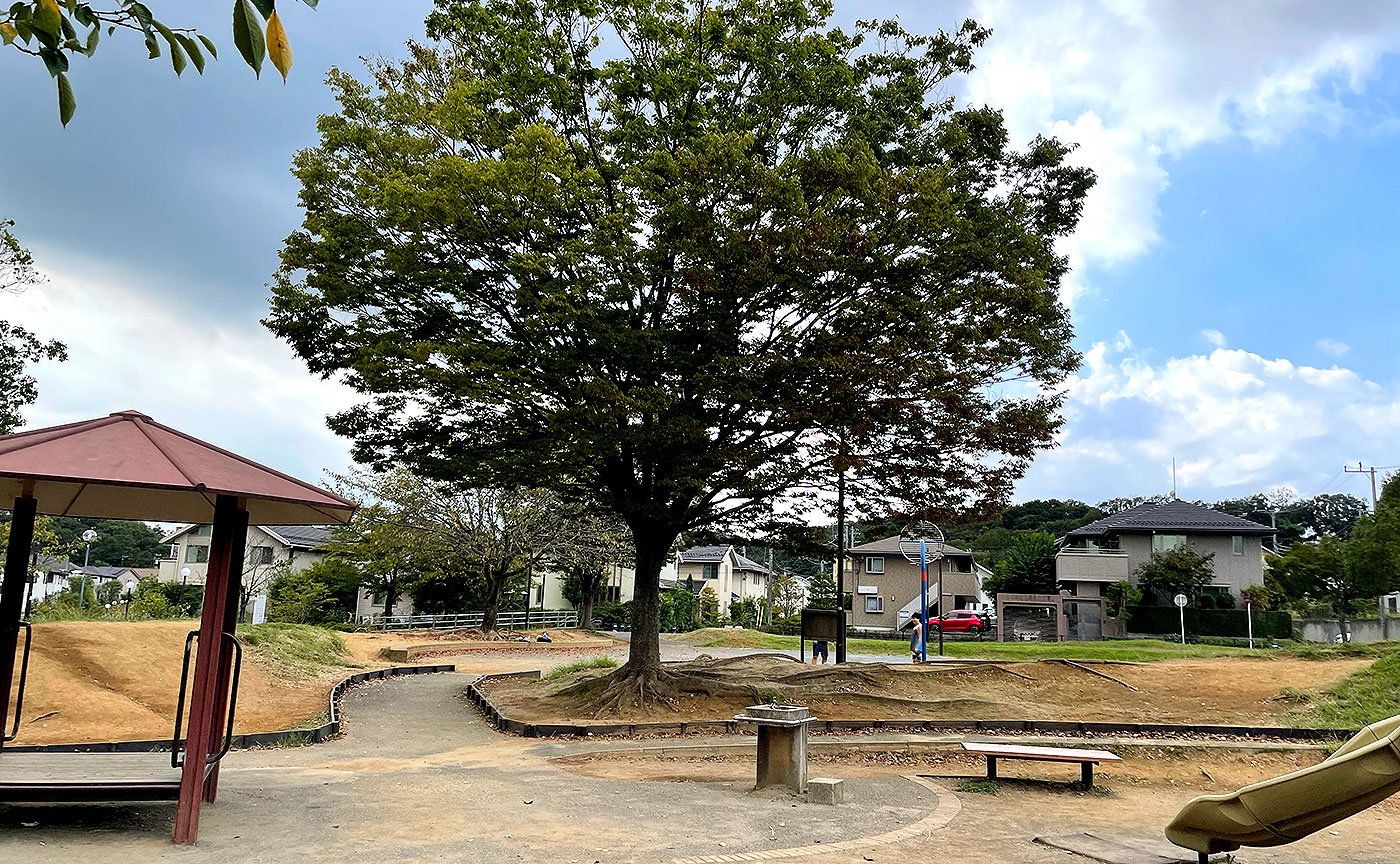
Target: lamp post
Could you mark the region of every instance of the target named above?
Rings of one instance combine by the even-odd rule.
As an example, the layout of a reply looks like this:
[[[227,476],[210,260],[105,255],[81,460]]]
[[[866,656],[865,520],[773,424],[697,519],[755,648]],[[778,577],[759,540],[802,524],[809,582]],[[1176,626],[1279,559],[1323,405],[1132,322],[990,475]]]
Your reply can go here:
[[[181,581],[181,585],[186,584],[187,579],[191,574],[191,569],[187,567],[183,567],[180,571]]]
[[[80,583],[80,591],[78,607],[78,612],[82,611],[85,597],[87,577],[87,569],[89,564],[90,554],[90,546],[98,537],[97,531],[91,529],[87,529],[82,533],[81,538],[85,543],[85,551],[83,571]]]
[[[126,591],[124,599],[125,604],[124,619],[129,620],[129,608],[133,592],[137,583],[133,580],[128,580],[125,585]]]

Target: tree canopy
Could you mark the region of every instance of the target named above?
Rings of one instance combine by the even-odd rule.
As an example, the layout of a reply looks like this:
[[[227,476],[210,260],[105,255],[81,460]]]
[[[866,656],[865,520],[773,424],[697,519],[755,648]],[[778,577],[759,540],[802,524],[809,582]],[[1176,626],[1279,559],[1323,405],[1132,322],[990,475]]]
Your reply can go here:
[[[1201,554],[1191,544],[1187,543],[1165,551],[1153,551],[1149,560],[1139,565],[1136,571],[1138,585],[1145,591],[1154,591],[1160,600],[1170,599],[1179,593],[1193,599],[1197,597],[1203,589],[1214,581],[1215,575],[1213,564],[1214,553]]]
[[[893,21],[860,22],[849,31],[831,26],[827,0],[544,0],[440,0],[406,62],[371,62],[372,83],[335,69],[328,77],[341,110],[320,120],[321,143],[294,159],[306,220],[286,241],[267,323],[319,374],[341,376],[366,399],[329,421],[365,463],[410,462],[426,472],[485,486],[534,486],[595,499],[629,525],[636,545],[637,593],[628,674],[658,675],[657,606],[659,570],[674,539],[687,528],[770,515],[777,501],[816,504],[810,487],[836,468],[854,466],[883,506],[932,512],[995,508],[1060,425],[1058,385],[1079,362],[1057,288],[1069,265],[1054,244],[1075,227],[1093,175],[1066,163],[1069,146],[1041,137],[1015,150],[997,110],[956,104],[946,94],[989,32],[970,20],[950,33],[915,35]]]

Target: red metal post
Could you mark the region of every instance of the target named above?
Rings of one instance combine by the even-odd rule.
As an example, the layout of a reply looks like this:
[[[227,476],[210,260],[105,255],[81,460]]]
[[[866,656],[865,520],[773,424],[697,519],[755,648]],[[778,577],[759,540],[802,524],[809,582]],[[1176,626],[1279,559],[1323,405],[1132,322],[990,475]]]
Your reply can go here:
[[[223,654],[223,630],[227,597],[227,586],[232,568],[231,556],[238,519],[237,498],[219,494],[216,501],[194,675],[190,693],[190,710],[187,739],[184,748],[184,763],[176,814],[174,843],[184,845],[193,844],[197,837],[200,804],[205,784],[207,756],[217,747],[211,739],[211,717],[216,708],[219,659]]]
[[[37,504],[36,498],[24,496],[15,499],[10,526],[9,541],[5,559],[3,583],[0,583],[0,729],[8,734],[11,691],[25,589],[29,582],[29,563]]]
[[[246,509],[238,509],[236,516],[233,543],[230,556],[231,568],[227,585],[223,629],[225,633],[235,633],[240,610],[241,588],[241,579],[245,558],[245,551],[249,517]],[[233,659],[233,645],[222,640],[216,689],[216,704],[210,717],[212,749],[217,750],[222,747],[223,736],[233,731],[226,728]],[[220,766],[217,762],[210,770],[204,790],[204,801],[211,804],[216,800],[219,771]]]

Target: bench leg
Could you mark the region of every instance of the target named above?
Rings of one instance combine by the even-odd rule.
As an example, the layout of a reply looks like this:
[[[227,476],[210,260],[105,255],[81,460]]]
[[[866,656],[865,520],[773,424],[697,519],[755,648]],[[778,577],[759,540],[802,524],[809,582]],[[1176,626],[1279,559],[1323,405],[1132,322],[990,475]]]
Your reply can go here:
[[[988,755],[987,758],[987,779],[993,780],[997,779],[996,757]]]
[[[1093,779],[1094,770],[1093,767],[1094,763],[1085,761],[1082,765],[1082,784],[1085,790],[1092,789],[1094,780]]]
[[[1198,852],[1198,864],[1209,864],[1209,854],[1202,852]]]

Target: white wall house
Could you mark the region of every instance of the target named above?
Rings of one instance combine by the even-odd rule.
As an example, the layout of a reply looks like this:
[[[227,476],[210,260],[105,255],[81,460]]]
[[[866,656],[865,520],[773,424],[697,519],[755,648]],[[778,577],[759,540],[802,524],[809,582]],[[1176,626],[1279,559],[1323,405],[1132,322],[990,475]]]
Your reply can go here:
[[[728,617],[731,604],[747,599],[757,599],[761,605],[768,595],[770,575],[767,567],[746,557],[732,545],[695,547],[680,552],[675,562],[674,582],[684,584],[693,579],[697,596],[707,588],[712,589],[718,598],[720,615]]]

